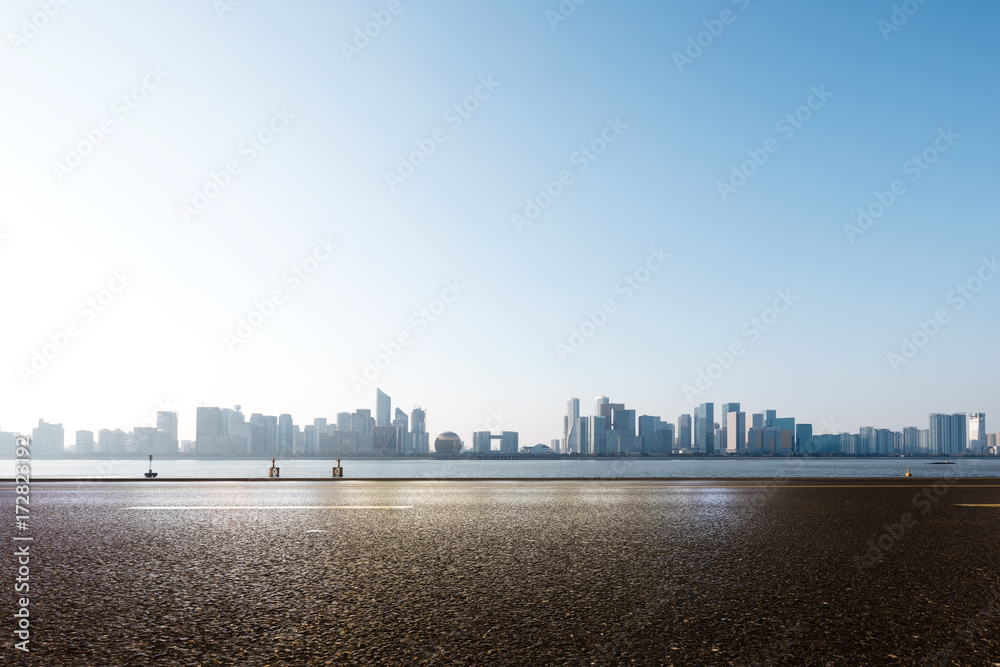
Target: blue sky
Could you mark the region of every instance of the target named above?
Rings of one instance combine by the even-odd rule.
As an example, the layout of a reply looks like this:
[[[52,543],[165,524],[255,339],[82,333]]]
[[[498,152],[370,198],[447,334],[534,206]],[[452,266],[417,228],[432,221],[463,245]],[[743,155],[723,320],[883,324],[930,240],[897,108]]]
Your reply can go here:
[[[585,2],[563,21],[550,20],[559,2],[406,2],[317,3],[247,0],[223,13],[209,0],[148,4],[93,0],[69,2],[34,32],[23,23],[42,10],[37,2],[16,0],[0,12],[4,43],[0,51],[0,302],[6,315],[0,428],[25,431],[40,417],[77,429],[132,428],[166,402],[181,412],[181,437],[192,437],[195,405],[243,405],[245,412],[291,413],[298,424],[373,405],[376,384],[402,406],[427,407],[429,431],[454,430],[467,439],[498,411],[526,445],[559,437],[566,398],[579,396],[585,414],[598,394],[672,421],[699,401],[730,402],[856,432],[858,426],[926,426],[929,411],[1000,413],[996,390],[999,281],[988,261],[1000,250],[997,224],[997,5],[927,1],[891,32],[894,2]],[[560,345],[610,299],[614,310],[571,355]],[[226,339],[276,289],[281,300],[245,341]],[[69,173],[54,165],[103,123],[112,128]],[[568,182],[534,221],[519,228],[511,219],[558,180]],[[866,230],[844,231],[896,182],[899,195]],[[391,189],[385,174],[429,141],[435,150]],[[409,341],[371,383],[356,380],[400,334]],[[695,381],[734,342],[745,349],[702,390]],[[762,164],[724,200],[718,187],[755,154]],[[387,24],[356,53],[344,53],[375,12]],[[183,215],[214,174],[225,185],[197,215]],[[940,311],[943,322],[907,359],[904,344]],[[335,245],[299,283],[286,276],[324,245]],[[754,324],[787,291],[795,298],[765,331]],[[78,330],[43,365],[35,355],[75,324]],[[937,160],[924,171],[906,163],[925,152]],[[797,111],[804,119],[792,134],[778,122]],[[670,257],[644,275],[651,248]],[[637,273],[648,280],[631,292],[618,281]],[[594,141],[604,152],[581,160],[580,148]],[[679,66],[691,39],[705,45]],[[86,299],[111,299],[90,316]],[[452,303],[434,302],[457,281]],[[953,291],[972,279],[972,300]]]

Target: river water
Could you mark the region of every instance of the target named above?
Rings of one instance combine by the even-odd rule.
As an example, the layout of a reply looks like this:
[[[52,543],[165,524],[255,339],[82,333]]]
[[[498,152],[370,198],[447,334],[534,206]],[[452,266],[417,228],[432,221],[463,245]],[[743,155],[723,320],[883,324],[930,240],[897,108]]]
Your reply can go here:
[[[1000,477],[1000,458],[956,459],[956,465],[931,464],[932,459],[892,458],[862,459],[840,459],[806,458],[790,459],[616,458],[602,459],[514,460],[346,459],[342,461],[345,478],[638,478],[648,477],[679,478],[903,477],[908,467],[913,477],[938,477],[949,475],[964,477]],[[36,459],[31,462],[33,478],[79,478],[108,479],[141,477],[150,465],[146,459]],[[176,478],[266,478],[271,459],[191,459],[154,459],[153,466],[160,480]],[[336,459],[285,459],[276,462],[283,478],[330,478]],[[8,459],[0,469],[0,477],[13,478],[14,462]]]

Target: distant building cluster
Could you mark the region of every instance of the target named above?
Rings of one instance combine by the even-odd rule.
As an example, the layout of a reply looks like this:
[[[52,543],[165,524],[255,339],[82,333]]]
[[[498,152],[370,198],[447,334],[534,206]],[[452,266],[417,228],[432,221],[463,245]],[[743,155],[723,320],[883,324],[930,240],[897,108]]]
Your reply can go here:
[[[900,431],[862,427],[857,434],[815,435],[812,424],[796,422],[795,417],[778,417],[775,409],[749,414],[741,410],[739,403],[723,403],[716,418],[715,403],[703,403],[691,414],[680,415],[676,425],[664,421],[658,416],[638,415],[620,403],[612,403],[608,397],[601,396],[596,398],[594,416],[580,416],[580,398],[569,398],[563,422],[563,438],[552,441],[552,447],[560,453],[586,456],[636,454],[661,455],[736,455],[785,456],[797,454],[836,454],[852,456],[871,456],[912,455],[917,456],[1000,455],[1000,433],[987,433],[985,413],[930,414],[928,429],[908,427]]]
[[[858,433],[814,434],[812,424],[796,422],[795,417],[779,417],[774,409],[748,415],[738,403],[704,403],[672,424],[658,416],[640,415],[603,395],[596,399],[593,416],[581,415],[579,398],[568,399],[562,439],[552,439],[551,445],[520,446],[517,431],[479,431],[472,433],[472,456],[543,455],[611,456],[624,455],[716,455],[779,456],[814,454],[857,456],[921,456],[1000,455],[1000,433],[987,433],[985,413],[930,414],[928,428],[907,427],[900,431],[863,426]],[[156,424],[124,430],[75,431],[75,454],[138,454],[240,457],[273,455],[296,456],[397,456],[454,455],[469,451],[458,434],[448,431],[436,437],[432,451],[426,425],[426,411],[415,406],[408,415],[397,407],[393,413],[390,396],[376,388],[375,415],[369,408],[337,413],[335,421],[316,417],[311,425],[297,426],[289,413],[277,416],[254,413],[247,420],[239,405],[231,409],[205,406],[196,408],[196,438],[192,441],[178,441],[178,413],[167,411],[157,412]],[[32,454],[60,456],[67,454],[63,425],[41,421],[32,431]],[[14,456],[17,433],[0,431],[0,456]]]
[[[358,409],[352,413],[340,412],[332,422],[325,418],[315,418],[312,424],[301,426],[294,423],[290,414],[270,416],[254,412],[247,421],[239,405],[232,409],[212,407],[198,407],[196,413],[196,438],[192,454],[200,456],[253,456],[270,454],[331,456],[352,454],[382,456],[425,455],[429,453],[429,438],[426,428],[426,412],[417,406],[408,415],[398,408],[392,413],[391,398],[379,389],[376,393],[376,408],[374,418],[370,409]]]

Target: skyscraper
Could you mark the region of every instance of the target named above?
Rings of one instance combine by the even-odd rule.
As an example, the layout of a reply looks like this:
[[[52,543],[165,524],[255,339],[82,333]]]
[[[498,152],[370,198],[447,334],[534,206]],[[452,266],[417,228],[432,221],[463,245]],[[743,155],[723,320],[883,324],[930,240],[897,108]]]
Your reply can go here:
[[[577,452],[581,455],[589,455],[594,454],[590,448],[592,444],[592,436],[591,429],[593,425],[592,417],[583,416],[577,418],[577,425],[576,429],[579,447]]]
[[[676,444],[678,449],[690,449],[692,446],[692,418],[690,414],[683,414],[678,417],[677,434],[677,442]]]
[[[735,451],[735,447],[728,442],[728,414],[731,412],[740,412],[740,403],[735,403],[731,402],[722,404],[718,422],[721,428],[721,436],[715,443],[716,448],[721,452],[726,452]]]
[[[929,415],[929,454],[938,455],[949,453],[951,448],[950,442],[951,436],[951,419],[950,415],[935,413]]]
[[[65,454],[65,436],[62,424],[50,424],[39,418],[39,425],[33,429],[32,436],[32,451],[40,454],[55,455],[61,455]]]
[[[703,403],[696,408],[694,422],[695,448],[700,452],[709,455],[714,454],[714,403]]]
[[[506,454],[516,454],[518,451],[518,433],[513,431],[503,431],[501,437],[500,452]]]
[[[151,452],[159,454],[177,454],[179,450],[178,425],[178,413],[170,411],[157,411],[156,441]]]
[[[868,456],[877,453],[876,446],[876,436],[874,427],[861,427],[859,431],[859,442],[857,455]]]
[[[376,426],[386,427],[391,426],[391,398],[386,394],[377,388],[376,393]]]
[[[602,416],[601,407],[603,405],[610,404],[610,398],[606,396],[598,396],[595,400],[595,407],[594,416]]]
[[[565,435],[564,439],[565,443],[565,453],[577,453],[579,450],[579,439],[577,431],[577,421],[580,415],[579,404],[579,398],[572,398],[567,401],[567,414],[565,422]]]
[[[972,452],[978,454],[985,453],[988,446],[988,435],[986,429],[986,417],[985,413],[971,413],[969,416],[969,447]]]
[[[279,415],[278,420],[277,451],[279,454],[288,455],[292,454],[294,450],[294,436],[293,419],[289,413]]]
[[[426,428],[426,414],[424,410],[416,406],[411,412],[410,421],[410,425],[412,430],[411,437],[412,443],[411,447],[413,452],[420,455],[425,455],[430,452],[429,443],[429,437]]]
[[[968,445],[968,419],[966,413],[949,414],[931,413],[929,422],[929,435],[930,453],[936,455],[955,455],[964,453]]]
[[[742,454],[746,453],[746,413],[738,410],[730,410],[727,415],[727,435],[726,452],[731,453]]]
[[[352,430],[351,419],[351,413],[345,412],[339,412],[337,415],[337,430],[343,432],[347,432]]]
[[[812,445],[813,435],[813,428],[812,424],[799,423],[795,426],[796,444],[795,448],[797,452],[809,452],[813,451]]]

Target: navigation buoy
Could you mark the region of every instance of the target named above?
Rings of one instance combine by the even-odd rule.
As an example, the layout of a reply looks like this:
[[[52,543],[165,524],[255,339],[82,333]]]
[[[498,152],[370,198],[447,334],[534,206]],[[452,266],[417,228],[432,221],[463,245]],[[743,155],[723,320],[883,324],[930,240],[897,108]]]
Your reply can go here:
[[[333,478],[343,477],[343,469],[340,464],[340,459],[338,456],[337,462],[337,466],[333,467]]]
[[[905,476],[909,477],[911,476],[911,472],[909,466],[906,471]]]
[[[272,465],[269,469],[269,475],[268,473],[269,478],[278,478],[280,475],[280,469],[275,466],[275,459],[276,458],[272,457]]]
[[[153,471],[151,466],[153,455],[151,454],[150,453],[149,458],[150,468],[148,472],[144,473],[145,477],[150,478],[155,478],[157,475],[157,473]]]

